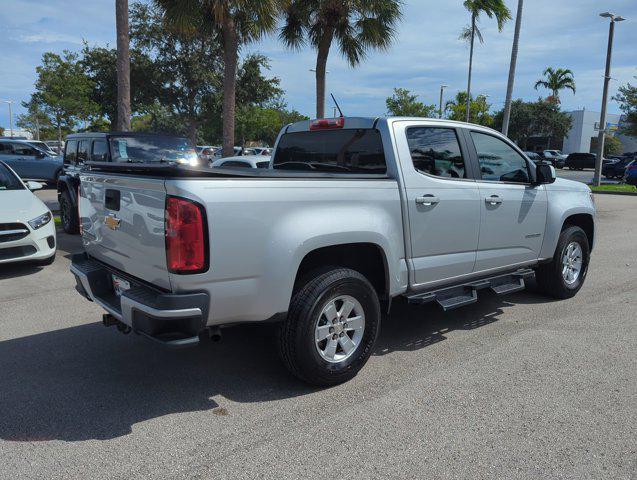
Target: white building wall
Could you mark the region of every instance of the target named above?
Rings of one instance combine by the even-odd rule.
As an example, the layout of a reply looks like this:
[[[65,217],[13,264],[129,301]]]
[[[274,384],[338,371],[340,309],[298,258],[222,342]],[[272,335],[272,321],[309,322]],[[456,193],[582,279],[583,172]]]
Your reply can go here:
[[[573,153],[586,153],[590,152],[591,137],[597,137],[599,133],[595,128],[595,123],[599,121],[601,113],[597,112],[584,110],[577,110],[579,111],[568,112],[573,121],[571,129],[565,138],[562,151],[566,154]],[[611,123],[616,124],[620,122],[621,115],[611,114],[607,114],[607,123]]]

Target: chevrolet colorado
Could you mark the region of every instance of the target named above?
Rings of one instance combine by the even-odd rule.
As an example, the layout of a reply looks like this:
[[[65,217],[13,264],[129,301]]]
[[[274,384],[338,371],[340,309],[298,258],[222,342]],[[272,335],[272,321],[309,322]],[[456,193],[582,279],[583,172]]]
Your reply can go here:
[[[393,298],[404,295],[413,304],[436,302],[445,310],[475,303],[479,290],[490,289],[500,295],[524,289],[527,278],[535,276],[541,290],[561,300],[575,295],[584,284],[595,233],[593,197],[587,185],[556,178],[553,166],[528,160],[513,142],[489,128],[444,120],[397,118],[337,118],[300,122],[286,126],[278,137],[269,169],[222,169],[110,162],[88,162],[81,174],[79,213],[85,253],[74,256],[71,269],[76,278],[78,292],[106,309],[103,322],[171,346],[193,345],[206,335],[219,336],[220,328],[243,322],[278,321],[279,352],[285,365],[300,379],[316,385],[333,385],[350,379],[364,366],[374,348],[383,312],[388,312]]]

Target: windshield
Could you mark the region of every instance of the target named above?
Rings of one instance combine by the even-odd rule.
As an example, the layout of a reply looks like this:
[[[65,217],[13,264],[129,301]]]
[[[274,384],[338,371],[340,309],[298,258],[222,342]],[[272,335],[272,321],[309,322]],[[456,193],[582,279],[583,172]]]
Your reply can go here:
[[[199,160],[195,148],[186,138],[157,136],[123,136],[119,137],[110,137],[110,143],[113,162],[130,163],[173,163],[194,166],[199,165]]]
[[[19,180],[17,176],[12,173],[4,164],[0,163],[0,191],[9,190],[21,190],[25,188],[21,181]]]
[[[47,154],[51,155],[52,151],[48,145],[41,141],[30,141],[29,144],[42,151]]]

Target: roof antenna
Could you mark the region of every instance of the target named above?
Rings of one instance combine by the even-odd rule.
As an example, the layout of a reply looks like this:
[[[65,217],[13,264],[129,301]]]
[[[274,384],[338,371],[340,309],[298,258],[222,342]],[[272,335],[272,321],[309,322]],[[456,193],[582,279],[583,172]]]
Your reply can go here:
[[[333,94],[331,93],[330,92],[331,97],[334,102],[335,105],[339,112],[341,118],[344,118],[344,115],[340,107]]]

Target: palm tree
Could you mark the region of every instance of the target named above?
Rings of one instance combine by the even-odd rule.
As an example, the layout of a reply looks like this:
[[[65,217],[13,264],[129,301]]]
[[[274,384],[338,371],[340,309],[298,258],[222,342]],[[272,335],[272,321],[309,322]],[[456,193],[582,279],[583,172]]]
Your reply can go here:
[[[471,91],[472,69],[475,38],[477,37],[481,44],[484,41],[480,30],[477,25],[480,14],[484,13],[490,18],[495,18],[498,26],[498,30],[502,31],[504,25],[511,17],[511,12],[506,6],[503,0],[465,0],[464,5],[471,15],[471,24],[463,30],[460,38],[469,41],[470,45],[470,52],[468,78],[466,114],[466,121],[470,122],[470,109]]]
[[[509,73],[503,118],[502,133],[506,136],[508,135],[508,131],[512,105],[512,97],[515,78],[515,74],[518,54],[521,25],[523,9],[523,0],[518,0],[518,4],[517,11],[514,36]]]
[[[357,66],[366,56],[369,49],[385,50],[390,46],[396,34],[395,28],[402,15],[401,10],[402,2],[398,0],[290,0],[284,11],[284,24],[279,37],[289,48],[298,49],[309,43],[317,52],[316,69],[316,106],[317,118],[323,118],[325,105],[325,80],[327,60],[333,41],[337,41],[340,52],[352,67]]]
[[[224,68],[223,81],[223,103],[222,108],[223,156],[231,156],[234,151],[235,138],[236,94],[237,71],[239,48],[243,44],[258,40],[276,27],[276,20],[280,13],[284,0],[155,0],[156,4],[163,9],[166,20],[186,30],[193,27],[191,20],[202,16],[210,22],[219,38],[222,47]]]
[[[116,129],[119,131],[130,131],[131,115],[130,66],[129,37],[128,0],[116,0],[116,6],[117,56],[116,66],[117,74],[117,114]]]
[[[559,93],[561,90],[568,89],[572,90],[573,94],[576,94],[576,89],[573,72],[569,69],[556,68],[549,67],[543,72],[544,78],[537,81],[535,85],[536,90],[540,87],[544,87],[552,92],[551,100],[557,103],[560,103],[559,97]]]

